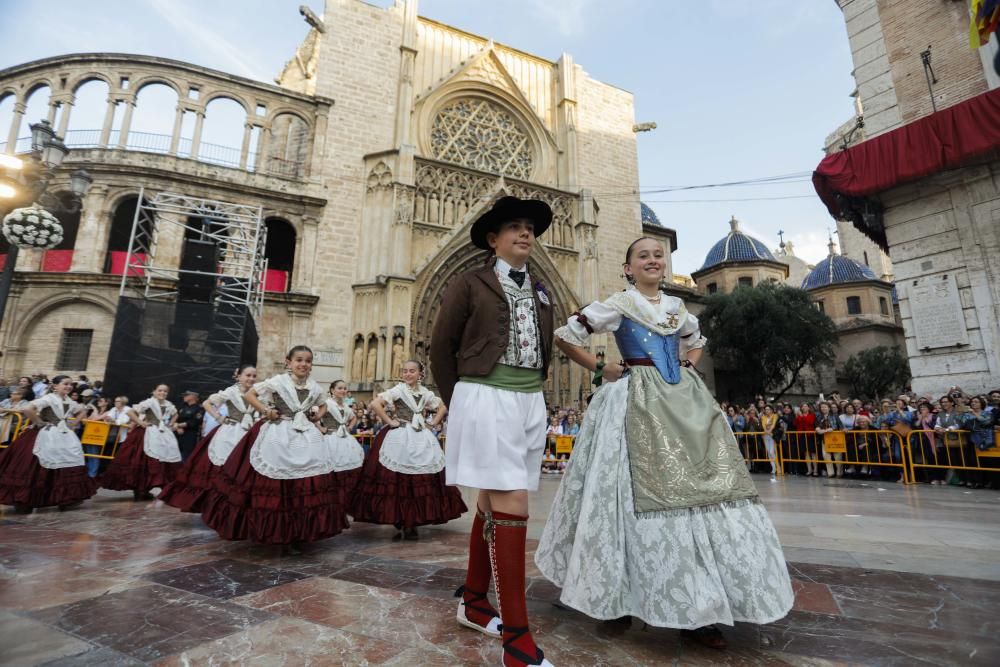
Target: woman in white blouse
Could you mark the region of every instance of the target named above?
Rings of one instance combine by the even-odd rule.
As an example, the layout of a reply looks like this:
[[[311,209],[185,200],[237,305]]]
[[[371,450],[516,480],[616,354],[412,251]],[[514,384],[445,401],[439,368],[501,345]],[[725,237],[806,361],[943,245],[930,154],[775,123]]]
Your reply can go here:
[[[783,617],[792,607],[793,595],[781,547],[724,416],[695,368],[705,344],[696,317],[688,312],[683,302],[661,290],[667,256],[660,241],[642,237],[628,248],[623,268],[630,288],[584,308],[556,332],[557,343],[567,356],[597,374],[595,380],[603,383],[593,397],[576,440],[570,464],[555,499],[536,552],[536,563],[543,574],[561,588],[561,602],[600,620],[635,616],[654,626],[680,628],[697,641],[719,649],[726,645],[716,623],[732,625],[734,621],[768,623]],[[592,335],[613,333],[623,361],[605,365],[586,349]]]

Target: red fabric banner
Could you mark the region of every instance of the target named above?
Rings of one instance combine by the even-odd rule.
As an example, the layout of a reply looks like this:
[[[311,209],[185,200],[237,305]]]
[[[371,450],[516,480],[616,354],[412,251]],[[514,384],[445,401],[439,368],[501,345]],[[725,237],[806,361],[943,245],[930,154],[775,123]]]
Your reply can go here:
[[[861,197],[878,193],[937,172],[962,166],[971,159],[1000,148],[1000,89],[995,89],[824,158],[813,173],[813,182],[816,192],[835,218],[843,215],[836,196]]]

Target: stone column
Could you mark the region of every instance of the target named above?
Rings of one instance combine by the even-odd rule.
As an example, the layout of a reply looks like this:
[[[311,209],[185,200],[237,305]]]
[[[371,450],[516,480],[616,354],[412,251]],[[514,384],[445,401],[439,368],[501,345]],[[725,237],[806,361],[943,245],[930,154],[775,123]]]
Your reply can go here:
[[[124,100],[123,101],[126,105],[118,143],[118,149],[124,149],[127,147],[128,135],[135,106],[135,96]]]
[[[58,113],[59,102],[55,100],[50,96],[48,107],[47,119],[51,126],[55,124],[56,117],[57,111]]]
[[[576,91],[575,68],[572,57],[564,53],[558,62],[557,104],[558,130],[560,143],[566,148],[559,159],[558,171],[560,186],[567,188],[576,188],[578,183],[578,165],[576,119]]]
[[[178,104],[175,113],[175,120],[172,132],[169,154],[173,156],[177,155],[178,151],[183,119],[184,109],[182,105]]]
[[[261,127],[261,131],[258,146],[258,150],[254,166],[254,170],[259,173],[270,173],[269,155],[271,135],[271,129],[269,125]]]
[[[7,139],[6,152],[13,155],[15,152],[19,129],[23,121],[23,118],[26,111],[26,105],[20,101],[15,103],[13,116],[11,125],[9,129]]]
[[[250,142],[252,130],[252,124],[248,122],[244,126],[244,132],[242,141],[239,165],[239,169],[246,170],[247,166]]]
[[[107,185],[92,185],[82,203],[79,227],[70,271],[99,273],[104,270],[107,239],[110,229],[111,217],[106,207]]]
[[[58,136],[62,136],[65,141],[68,129],[71,112],[74,104],[72,95],[68,98],[59,103],[64,108],[59,119],[59,126],[56,132]]]
[[[154,265],[164,269],[179,269],[184,237],[183,219],[177,214],[160,213],[155,228],[153,245]]]
[[[197,159],[200,146],[205,115],[205,111],[203,109],[199,110],[196,110],[196,119],[193,136],[190,157],[193,159]]]
[[[110,96],[107,101],[107,106],[105,116],[103,121],[99,143],[99,148],[107,148],[110,140],[110,135],[112,128],[115,111],[117,104]]]

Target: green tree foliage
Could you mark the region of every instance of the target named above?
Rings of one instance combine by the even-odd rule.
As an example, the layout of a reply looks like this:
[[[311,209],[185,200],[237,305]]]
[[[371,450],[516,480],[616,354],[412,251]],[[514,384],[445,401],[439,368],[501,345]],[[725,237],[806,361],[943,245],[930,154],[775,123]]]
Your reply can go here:
[[[907,359],[900,349],[896,347],[880,346],[864,350],[849,357],[843,367],[842,376],[851,386],[853,396],[875,400],[887,395],[900,392],[910,380],[911,374]]]
[[[708,299],[706,308],[699,317],[703,331],[708,338],[708,348],[718,367],[731,371],[740,378],[740,390],[747,398],[759,394],[773,394],[778,399],[793,386],[804,367],[832,361],[837,335],[833,321],[817,309],[806,291],[773,282],[766,282],[753,287],[741,287],[729,294],[715,294]]]

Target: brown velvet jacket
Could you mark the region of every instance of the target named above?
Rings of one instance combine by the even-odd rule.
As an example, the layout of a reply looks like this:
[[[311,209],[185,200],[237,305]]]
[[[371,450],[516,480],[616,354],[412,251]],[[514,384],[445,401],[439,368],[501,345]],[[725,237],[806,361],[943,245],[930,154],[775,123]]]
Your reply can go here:
[[[503,356],[508,344],[511,313],[506,298],[494,271],[494,263],[490,262],[484,267],[466,272],[456,277],[445,291],[433,330],[430,349],[430,365],[439,393],[446,404],[450,404],[455,385],[461,376],[480,377],[488,375]],[[533,280],[534,298],[541,336],[542,374],[546,378],[552,354],[554,323],[552,296],[546,293],[550,303],[545,305],[538,297],[538,282]]]

